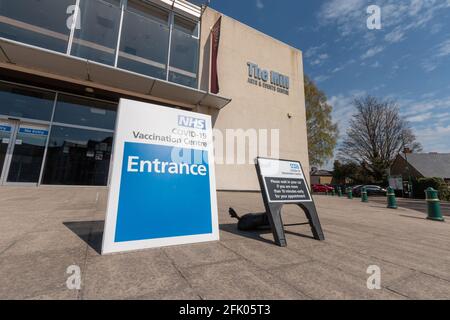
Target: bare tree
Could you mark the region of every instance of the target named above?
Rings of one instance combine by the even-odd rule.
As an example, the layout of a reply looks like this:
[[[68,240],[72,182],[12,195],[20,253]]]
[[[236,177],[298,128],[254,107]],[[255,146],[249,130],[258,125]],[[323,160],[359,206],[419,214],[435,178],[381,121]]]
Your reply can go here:
[[[339,159],[355,161],[361,164],[364,170],[377,181],[381,181],[385,175],[387,170],[392,164],[396,157],[404,148],[408,148],[413,151],[421,151],[421,147],[420,143],[416,142],[416,138],[407,121],[401,117],[397,104],[392,101],[384,101],[369,95],[364,97],[355,99],[353,103],[356,109],[356,113],[352,117],[350,121],[346,136],[339,150]]]

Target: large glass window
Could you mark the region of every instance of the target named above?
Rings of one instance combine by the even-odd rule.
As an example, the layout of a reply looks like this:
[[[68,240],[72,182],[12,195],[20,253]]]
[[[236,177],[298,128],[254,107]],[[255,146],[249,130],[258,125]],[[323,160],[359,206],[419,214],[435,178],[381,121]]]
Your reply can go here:
[[[170,61],[170,67],[169,80],[181,84],[192,87],[197,86],[197,80],[199,45],[199,36],[198,23],[176,16],[175,15],[172,35]]]
[[[113,136],[113,132],[106,132],[65,127],[61,126],[53,126],[50,137],[43,179],[43,184],[66,185],[107,185],[112,146]]]
[[[70,23],[68,27],[68,19],[74,11],[75,0],[0,0],[0,36],[9,39],[61,52],[66,52],[70,33]]]
[[[34,119],[47,121],[51,120],[52,111],[55,97],[55,93],[32,89],[4,83],[0,83],[0,115],[11,117]]]
[[[74,96],[59,94],[54,117],[54,122],[71,124],[80,126],[91,127],[114,130],[115,126],[116,112],[116,105]]]
[[[3,171],[3,183],[38,183],[43,162],[44,168],[41,184],[69,185],[95,185],[102,186],[107,185],[117,108],[117,104],[72,95],[59,93],[56,100],[56,93],[0,82],[0,116],[17,119],[11,120],[0,120],[0,174],[2,171],[8,150],[12,150],[7,166]],[[45,123],[34,121],[36,119],[49,122]]]
[[[134,0],[121,1],[116,0],[51,0],[0,0],[0,36],[17,41],[65,53],[70,49],[71,55],[132,71],[141,74],[170,81],[195,88],[198,84],[199,34],[199,23],[180,16],[171,11],[152,4],[148,1]],[[76,3],[80,3],[78,14],[76,8]]]
[[[119,55],[118,62],[118,67],[157,78],[166,79],[167,69],[169,34],[168,20],[169,16],[167,12],[152,6],[139,4],[135,2],[130,1],[124,13]]]
[[[121,12],[119,0],[94,0],[81,0],[80,5],[80,28],[76,29],[72,46],[72,50],[71,54],[77,56],[102,63],[112,65],[115,63],[115,55],[117,43]]]

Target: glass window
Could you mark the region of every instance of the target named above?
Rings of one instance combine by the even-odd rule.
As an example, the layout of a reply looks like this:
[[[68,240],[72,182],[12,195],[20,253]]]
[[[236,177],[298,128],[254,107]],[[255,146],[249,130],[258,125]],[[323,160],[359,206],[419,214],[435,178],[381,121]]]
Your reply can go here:
[[[116,112],[117,106],[113,104],[83,98],[74,96],[64,95],[59,95],[55,111],[54,122],[62,123],[106,129],[114,130],[115,126]]]
[[[35,119],[39,120],[50,121],[54,104],[55,94],[50,92],[32,89],[15,85],[12,85],[0,82],[0,115],[5,115],[11,117]]]
[[[114,65],[115,61],[115,54],[117,43],[121,12],[119,1],[111,1],[106,2],[98,0],[81,0],[80,5],[80,28],[75,31],[71,54],[80,57],[110,65]]]
[[[74,11],[75,0],[0,0],[0,36],[13,40],[61,52],[66,52],[70,33],[70,24],[68,21]]]
[[[128,11],[150,19],[156,22],[163,24],[168,25],[169,17],[169,12],[161,8],[154,6],[148,3],[144,3],[140,0],[128,0],[127,9]]]
[[[113,133],[90,130],[71,128],[60,126],[53,126],[51,131],[43,179],[43,184],[68,185],[82,185],[103,186],[107,185],[113,138]]]
[[[41,169],[44,152],[48,134],[48,127],[43,127],[24,124],[21,124],[17,133],[7,180],[8,182],[21,183],[38,183]]]
[[[166,79],[169,36],[168,17],[168,13],[150,6],[138,5],[131,1],[124,13],[118,63],[118,67],[157,78],[162,79]]]
[[[181,84],[192,87],[197,87],[198,58],[199,50],[198,27],[198,23],[176,16],[174,17],[174,27],[172,33],[170,67],[169,80]]]

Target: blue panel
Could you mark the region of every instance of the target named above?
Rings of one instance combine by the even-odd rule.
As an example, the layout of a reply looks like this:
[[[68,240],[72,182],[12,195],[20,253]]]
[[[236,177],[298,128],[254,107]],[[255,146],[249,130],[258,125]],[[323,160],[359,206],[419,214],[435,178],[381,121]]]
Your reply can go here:
[[[48,131],[46,130],[35,129],[29,128],[20,128],[19,131],[21,133],[35,135],[41,135],[46,136],[48,135]]]
[[[10,126],[0,125],[0,131],[7,132],[11,132],[11,128]]]
[[[185,170],[182,174],[156,173],[153,166],[150,173],[148,164],[141,173],[140,165],[133,165],[131,168],[140,172],[128,172],[129,157],[139,157],[136,163],[142,160],[152,161],[156,159],[162,162],[170,163],[174,166],[181,163],[171,159],[172,147],[126,142],[124,146],[124,157],[122,170],[115,238],[115,242],[120,242],[192,235],[212,234],[212,227],[210,193],[209,168],[207,162],[195,163],[194,169],[204,165],[204,175],[186,174]],[[206,150],[203,159],[208,159]],[[190,152],[188,148],[183,151]]]

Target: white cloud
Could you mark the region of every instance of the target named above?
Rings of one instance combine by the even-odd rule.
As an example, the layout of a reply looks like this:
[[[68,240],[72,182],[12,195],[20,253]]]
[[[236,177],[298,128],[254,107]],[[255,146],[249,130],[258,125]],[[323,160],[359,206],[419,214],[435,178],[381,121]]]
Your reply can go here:
[[[431,23],[435,23],[437,15],[450,8],[450,0],[378,0],[375,4],[381,7],[381,16],[382,30],[386,43],[395,43],[400,42],[406,39],[409,32],[413,32],[416,29],[422,28]],[[321,26],[328,26],[332,25],[336,27],[342,38],[354,33],[364,33],[364,43],[373,43],[378,40],[375,35],[381,33],[378,31],[368,31],[366,24],[368,16],[366,9],[368,6],[374,4],[374,0],[329,0],[324,3],[319,11],[317,18]],[[437,32],[441,27],[438,25],[434,24],[432,28],[432,32]]]
[[[433,113],[429,112],[428,113],[420,114],[415,116],[409,117],[406,118],[406,120],[413,123],[416,122],[422,122],[431,119],[433,117]]]
[[[304,58],[308,61],[311,66],[315,66],[320,65],[326,60],[329,59],[329,55],[327,53],[321,52],[320,53],[325,46],[325,44],[323,44],[319,46],[311,47],[307,50],[306,50],[304,54]]]
[[[431,72],[435,70],[441,62],[441,60],[447,58],[450,54],[450,39],[448,39],[439,44],[433,48],[433,52],[435,52],[435,54],[430,56],[425,60],[422,63],[422,68],[423,68],[425,72]]]
[[[361,59],[364,60],[373,57],[378,54],[382,52],[385,48],[381,46],[377,46],[375,47],[369,48],[362,56],[361,54]]]
[[[318,54],[326,45],[325,43],[323,44],[318,46],[314,46],[307,49],[304,53],[304,57],[306,58],[310,58]]]
[[[445,57],[449,55],[450,55],[450,39],[443,42],[439,45],[438,46],[438,51],[437,56],[440,57]]]
[[[318,55],[316,59],[313,60],[309,63],[313,66],[318,65],[320,65],[326,60],[329,58],[328,54],[321,54],[319,55]]]
[[[261,9],[260,10],[264,8],[265,6],[262,0],[256,0],[256,5],[257,9]]]
[[[333,116],[333,121],[337,122],[339,128],[340,136],[341,137],[345,136],[347,130],[349,125],[348,124],[351,117],[354,112],[353,99],[366,95],[365,91],[356,90],[350,92],[346,95],[341,94],[333,96],[328,99],[328,103],[333,107],[332,118]]]
[[[419,140],[422,144],[425,152],[431,152],[450,153],[450,143],[448,137],[450,134],[450,124],[446,125],[436,126],[415,130],[415,132],[418,142]]]
[[[385,40],[388,42],[392,43],[396,43],[401,41],[405,39],[405,35],[404,31],[399,28],[396,28],[395,30],[389,33],[385,36]]]
[[[316,76],[314,79],[314,80],[316,83],[320,83],[325,81],[329,79],[331,77],[327,75],[318,75],[320,76]]]

